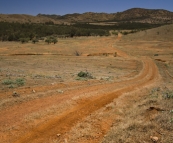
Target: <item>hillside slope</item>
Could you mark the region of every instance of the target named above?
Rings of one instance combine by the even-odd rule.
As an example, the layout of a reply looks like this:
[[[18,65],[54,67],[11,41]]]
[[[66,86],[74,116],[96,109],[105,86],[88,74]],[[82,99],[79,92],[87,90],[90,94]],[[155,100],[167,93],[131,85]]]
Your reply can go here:
[[[134,22],[151,23],[172,23],[173,21],[173,12],[167,11],[168,10],[156,9],[149,9],[137,8],[133,8],[122,12],[112,13],[111,14],[105,13],[97,13],[89,12],[81,14],[76,13],[72,14],[62,15],[64,16],[55,15],[51,15],[39,14],[36,16],[41,17],[47,17],[52,18],[56,20],[62,20],[68,22],[96,22],[107,21],[111,22],[128,21]]]
[[[130,34],[126,36],[123,36],[123,39],[126,40],[148,40],[146,41],[150,40],[149,41],[155,40],[168,41],[173,41],[173,24],[169,24],[171,25],[166,25],[156,28],[150,29],[143,31],[138,32],[133,34]]]
[[[41,17],[35,16],[24,14],[0,14],[0,22],[12,22],[27,23],[43,23],[52,22],[56,24],[62,23],[61,22],[59,19],[58,21],[48,17]]]
[[[157,23],[162,24],[169,23],[173,23],[173,12],[161,9],[149,9],[137,8],[133,8],[122,12],[112,13],[101,13],[87,12],[82,14],[76,13],[72,14],[60,15],[52,14],[54,15],[42,14],[38,14],[37,16],[33,16],[24,14],[0,14],[0,21],[9,22],[31,23],[44,23],[49,22],[57,24],[66,24],[80,22],[133,22],[152,23]]]

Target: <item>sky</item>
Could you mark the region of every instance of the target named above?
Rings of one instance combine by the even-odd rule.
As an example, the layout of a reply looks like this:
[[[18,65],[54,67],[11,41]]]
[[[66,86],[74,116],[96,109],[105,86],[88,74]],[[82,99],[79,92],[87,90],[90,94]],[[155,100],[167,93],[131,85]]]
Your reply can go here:
[[[36,15],[40,13],[43,14],[53,14],[62,15],[75,13],[94,12],[98,12],[112,13],[121,12],[128,9],[133,8],[137,8],[158,9],[163,9],[168,10],[173,12],[173,0],[0,0],[0,14],[23,14]]]

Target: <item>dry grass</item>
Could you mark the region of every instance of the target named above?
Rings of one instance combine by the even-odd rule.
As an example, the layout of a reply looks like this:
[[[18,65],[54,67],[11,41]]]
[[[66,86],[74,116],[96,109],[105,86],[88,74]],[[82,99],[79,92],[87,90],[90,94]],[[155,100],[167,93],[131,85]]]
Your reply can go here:
[[[96,53],[112,52],[113,54],[115,51],[114,47],[110,46],[115,42],[115,39],[110,37],[109,38],[105,37],[100,38],[96,37],[92,37],[88,38],[83,36],[82,38],[70,39],[72,38],[66,39],[61,39],[58,44],[54,45],[48,45],[43,42],[38,43],[34,44],[30,43],[23,44],[15,42],[0,42],[0,48],[1,52],[0,59],[0,83],[5,79],[9,78],[13,79],[18,78],[22,78],[26,79],[25,86],[43,85],[44,83],[49,84],[56,82],[70,81],[74,81],[78,72],[83,71],[88,71],[98,80],[102,79],[106,79],[110,77],[121,77],[136,70],[136,66],[138,63],[132,60],[125,60],[119,57],[106,57],[107,60],[105,60],[105,57],[94,56],[89,57],[85,56],[93,52]],[[14,56],[1,56],[5,54],[24,54],[26,55]],[[82,52],[82,56],[74,56],[74,51],[78,51]],[[0,89],[7,89],[9,86],[1,85]],[[27,53],[37,54],[38,53],[44,55],[27,55]],[[109,42],[106,42],[101,44],[101,40],[102,41],[106,40]],[[56,55],[51,55],[52,54],[58,54]],[[45,55],[49,53],[50,55]],[[128,67],[125,65],[128,64]]]
[[[173,28],[173,24],[169,25],[167,25],[156,28],[151,29],[143,31],[138,32],[134,34],[130,34],[126,36],[123,37],[124,40],[134,41],[139,40],[154,41],[158,40],[161,41],[171,41],[172,39]]]
[[[65,138],[68,142],[73,143],[86,143],[91,142],[89,143],[99,142],[100,138],[101,137],[105,134],[106,128],[110,128],[110,127],[112,124],[113,119],[114,119],[118,116],[114,114],[116,111],[115,103],[111,103],[101,109],[98,110],[98,111],[91,114],[80,122],[76,123],[76,125],[65,135],[60,139],[54,139],[50,140],[50,142],[52,141],[56,143],[60,143],[64,142]]]
[[[148,89],[143,89],[142,91],[138,91],[133,93],[124,95],[110,104],[109,104],[96,112],[93,113],[85,119],[78,123],[72,128],[70,132],[69,132],[60,139],[62,140],[56,139],[50,139],[50,142],[61,143],[66,141],[72,143],[89,143],[87,142],[93,143],[97,142],[110,143],[152,143],[150,136],[155,136],[159,137],[159,142],[166,143],[171,143],[172,139],[173,123],[170,122],[173,115],[173,113],[170,114],[170,112],[173,107],[172,103],[173,99],[166,99],[162,96],[166,89],[161,88],[157,91],[158,88],[150,88]],[[150,110],[150,107],[157,107],[160,109],[164,109],[165,111]],[[100,136],[104,136],[102,141],[99,140]],[[105,136],[105,134],[110,128],[110,130]],[[133,100],[135,97],[135,101]]]
[[[173,84],[171,77],[173,69],[172,52],[172,47],[173,43],[170,41],[158,41],[159,38],[154,41],[122,41],[116,41],[114,37],[89,37],[91,38],[81,37],[83,38],[69,39],[61,39],[57,45],[47,45],[44,43],[31,44],[31,43],[24,44],[9,42],[0,42],[0,49],[3,54],[20,52],[18,53],[37,53],[42,52],[42,56],[35,55],[31,56],[0,56],[0,81],[2,81],[8,77],[14,78],[21,77],[26,79],[26,84],[23,88],[29,90],[26,93],[22,92],[20,97],[14,98],[8,95],[1,95],[0,109],[4,109],[33,100],[45,98],[49,96],[54,99],[59,96],[67,94],[72,91],[70,98],[62,103],[54,103],[41,109],[41,107],[21,116],[20,120],[10,126],[3,126],[2,131],[6,131],[9,130],[9,135],[13,131],[18,128],[19,124],[25,126],[18,129],[28,128],[28,130],[36,125],[41,124],[45,121],[50,119],[55,116],[59,115],[68,109],[76,105],[83,99],[90,99],[90,97],[100,95],[104,93],[109,93],[112,89],[115,90],[121,87],[108,86],[107,83],[111,85],[112,82],[122,81],[123,79],[132,78],[141,70],[141,63],[134,60],[141,56],[150,56],[156,63],[162,78],[163,84],[157,83],[154,86],[161,88],[153,88],[147,85],[147,89],[139,90],[135,92],[125,94],[110,104],[91,114],[84,119],[78,119],[82,122],[75,123],[74,127],[62,137],[56,139],[56,132],[55,136],[49,139],[50,143],[68,142],[73,143],[89,143],[101,142],[106,143],[139,143],[152,143],[150,136],[157,136],[162,143],[172,143],[173,137],[173,112],[172,114],[173,107],[173,98],[168,98],[164,95],[168,90],[172,90]],[[120,57],[98,57],[97,56],[89,57],[85,56],[89,53],[114,52],[115,49],[119,49],[134,57],[132,59],[128,59]],[[93,80],[83,82],[75,80],[78,72],[87,70],[98,80],[93,82]],[[98,84],[105,84],[103,89],[98,89],[92,88],[88,93],[88,88]],[[3,85],[0,88],[4,94],[9,91],[13,94],[14,89],[9,89]],[[38,85],[41,87],[45,85],[51,89],[49,89],[32,92]],[[51,83],[56,83],[60,85],[59,76],[63,82],[63,89]],[[78,50],[82,52],[81,56],[74,56],[74,50]],[[44,53],[56,53],[62,55],[44,55]],[[70,82],[74,82],[73,86],[69,85]],[[156,109],[163,109],[163,111],[159,111]],[[158,56],[153,56],[154,54],[158,54]],[[162,60],[154,60],[157,58]],[[52,89],[53,86],[58,87]],[[83,84],[79,86],[80,82]],[[60,93],[62,89],[64,92]],[[157,28],[153,33],[157,31]],[[149,107],[155,107],[152,109]]]
[[[152,142],[150,138],[150,136],[156,136],[160,139],[159,140],[158,142],[167,143],[172,143],[173,137],[173,124],[172,119],[173,115],[172,111],[173,107],[172,101],[173,103],[173,98],[169,99],[165,99],[163,95],[166,91],[162,88],[157,91],[155,87],[154,89],[150,89],[151,93],[148,92],[148,93],[144,95],[140,95],[138,96],[142,99],[135,101],[131,100],[122,110],[121,120],[115,120],[113,126],[106,136],[104,138],[102,142],[105,143],[148,143]],[[150,110],[150,107],[155,107],[162,110],[162,109],[165,111]],[[126,98],[133,98],[134,95],[131,96]]]

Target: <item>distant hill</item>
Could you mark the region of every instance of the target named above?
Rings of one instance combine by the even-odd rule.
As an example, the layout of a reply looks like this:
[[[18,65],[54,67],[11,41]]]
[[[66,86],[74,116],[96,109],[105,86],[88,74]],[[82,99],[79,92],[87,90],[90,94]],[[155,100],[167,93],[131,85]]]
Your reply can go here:
[[[127,35],[122,37],[124,40],[134,41],[132,40],[142,40],[151,41],[155,40],[166,41],[173,41],[173,24],[168,24],[170,25],[166,25],[159,27],[155,28],[146,30],[145,31],[141,31],[136,33],[130,34]]]
[[[158,24],[173,23],[173,12],[161,9],[149,9],[137,8],[133,8],[122,12],[113,13],[107,14],[109,13],[99,13],[87,12],[82,14],[76,13],[72,14],[60,15],[54,15],[56,14],[51,15],[43,14],[39,14],[36,16],[27,15],[23,14],[0,14],[0,21],[9,22],[31,23],[48,23],[61,24],[65,24],[81,22],[89,23],[96,22],[132,22],[151,23]]]
[[[12,22],[27,23],[47,23],[52,22],[56,24],[59,24],[63,22],[59,21],[58,21],[48,17],[41,17],[29,15],[23,14],[0,14],[0,22]]]
[[[114,20],[116,14],[99,13],[88,12],[81,14],[76,13],[72,14],[68,14],[61,16],[57,16],[55,17],[54,15],[50,15],[40,14],[36,16],[41,17],[46,17],[53,18],[55,20],[61,20],[65,22],[73,23],[80,22],[97,22],[106,21],[110,21]]]
[[[41,17],[46,17],[51,18],[55,20],[60,20],[66,22],[105,22],[119,22],[124,21],[148,23],[173,23],[173,12],[167,11],[168,10],[156,9],[149,9],[137,8],[133,8],[122,12],[112,13],[111,14],[105,13],[97,13],[89,12],[81,14],[76,13],[72,14],[62,15],[64,16],[56,15],[51,15],[39,14],[36,16]]]
[[[132,8],[134,9],[130,9],[123,12],[119,13],[116,14],[116,20],[129,21],[133,21],[145,23],[173,23],[173,12],[171,12],[166,10],[160,9],[148,9],[136,8]]]

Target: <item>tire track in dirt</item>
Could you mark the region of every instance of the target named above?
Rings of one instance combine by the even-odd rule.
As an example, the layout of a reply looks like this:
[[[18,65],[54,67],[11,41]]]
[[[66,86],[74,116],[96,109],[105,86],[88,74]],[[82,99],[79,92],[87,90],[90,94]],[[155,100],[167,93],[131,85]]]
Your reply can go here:
[[[154,82],[159,76],[157,68],[153,61],[150,59],[145,58],[144,60],[143,58],[143,69],[139,75],[133,79],[128,80],[127,79],[126,84],[120,82],[120,84],[123,84],[123,87],[113,92],[108,94],[104,94],[99,96],[95,96],[89,99],[84,99],[83,101],[73,108],[63,113],[59,116],[52,119],[43,124],[36,127],[32,130],[22,136],[18,139],[17,139],[15,143],[44,142],[51,137],[56,137],[56,134],[60,134],[62,135],[69,131],[71,127],[75,125],[76,123],[92,113],[93,112],[110,103],[116,98],[123,94],[124,93],[129,92],[141,87],[145,86]]]
[[[15,125],[20,125],[22,120],[28,115],[32,113],[45,110],[49,108],[53,105],[58,103],[59,104],[64,102],[68,100],[72,100],[73,97],[87,93],[91,94],[93,96],[98,96],[96,95],[101,94],[104,92],[108,93],[113,90],[111,89],[119,88],[121,87],[119,82],[116,82],[106,83],[103,81],[94,80],[90,81],[80,82],[66,83],[62,83],[53,85],[42,86],[27,88],[17,89],[16,92],[20,94],[21,92],[21,98],[9,98],[15,101],[11,101],[7,98],[6,105],[10,105],[9,106],[5,106],[3,110],[0,113],[1,118],[0,119],[0,127],[5,128],[4,125],[12,126]],[[12,92],[13,91],[9,91],[4,93],[0,93],[0,94],[3,98],[4,96],[8,97],[11,96]],[[65,91],[63,94],[57,93],[58,89]],[[33,88],[35,91],[36,89],[36,93],[31,93]],[[124,82],[122,79],[121,84],[126,83],[126,79]],[[96,94],[96,91],[100,91],[98,92]],[[44,95],[42,95],[43,93],[44,91]]]
[[[61,92],[78,89],[80,88],[84,88],[97,85],[103,84],[103,81],[97,81],[93,80],[91,84],[90,80],[89,82],[82,82],[74,83],[76,82],[65,84],[59,84],[53,85],[41,86],[25,88],[20,89],[16,89],[15,92],[21,95],[20,98],[12,98],[12,91],[4,92],[0,93],[0,110],[4,108],[10,108],[8,107],[13,106],[12,109],[17,103],[17,107],[19,103],[15,101],[20,100],[20,104],[25,103],[23,102],[28,102],[36,99],[41,100],[39,99],[45,98],[49,96],[61,94]],[[33,91],[34,89],[34,93]]]
[[[19,102],[14,105],[4,109],[0,113],[1,118],[0,119],[0,126],[2,130],[2,132],[0,132],[1,139],[5,142],[7,141],[5,140],[11,140],[8,142],[12,142],[22,133],[21,131],[27,132],[26,131],[30,130],[28,126],[24,120],[26,120],[28,116],[30,119],[30,115],[34,115],[36,112],[36,115],[48,110],[55,104],[55,106],[58,105],[58,109],[60,106],[61,111],[57,110],[56,109],[54,114],[58,115],[67,109],[66,105],[65,104],[65,109],[63,104],[69,101],[72,102],[71,106],[67,108],[69,108],[75,106],[75,105],[80,103],[80,99],[87,95],[84,93],[88,93],[89,90],[89,96],[96,96],[103,93],[108,93],[113,90],[111,89],[118,88],[122,87],[121,86],[119,87],[119,83],[111,83],[103,84],[99,82],[99,84],[97,81],[89,85],[84,85],[88,83],[89,82],[85,82],[85,84],[81,83],[80,85],[72,83],[71,85],[62,84],[61,87],[71,88],[72,90],[67,91],[66,90],[64,94],[59,94],[55,92],[48,96],[43,98],[41,97],[37,98],[33,100],[22,103]],[[7,127],[11,128],[10,130],[10,134],[13,134],[13,130],[18,132],[13,135],[9,137],[5,137],[7,134],[6,129]],[[46,115],[46,117],[44,116],[40,116],[41,122],[38,123],[41,124],[43,121],[51,119],[47,116],[48,112]],[[53,91],[55,87],[50,86],[49,85],[47,89],[48,91],[44,93],[49,95],[49,90]],[[80,94],[80,98],[73,100],[72,98],[77,96],[77,98]],[[44,88],[41,88],[40,91],[45,90],[45,85]],[[120,81],[124,83],[127,81]],[[21,125],[23,125],[24,124],[23,128]],[[98,95],[98,91],[100,92]],[[17,99],[20,100],[21,98]],[[23,88],[22,91],[24,90]]]

